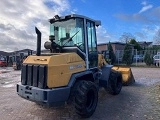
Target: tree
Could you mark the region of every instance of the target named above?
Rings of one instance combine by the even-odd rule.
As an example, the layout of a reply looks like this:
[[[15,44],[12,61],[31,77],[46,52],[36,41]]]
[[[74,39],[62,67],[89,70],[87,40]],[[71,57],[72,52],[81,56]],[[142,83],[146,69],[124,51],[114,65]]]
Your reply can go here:
[[[145,61],[146,65],[150,66],[153,62],[153,58],[151,56],[147,51],[144,58],[144,63]]]
[[[109,41],[108,45],[109,57],[109,58],[111,62],[111,64],[114,64],[116,60],[116,57],[113,51],[113,49],[111,43]]]
[[[121,35],[120,40],[120,41],[126,43],[130,43],[128,42],[132,39],[136,39],[135,38],[131,33],[127,33],[125,32]]]
[[[131,55],[132,51],[132,50],[129,44],[126,44],[124,50],[124,52],[122,60],[126,65],[131,65],[132,63],[132,53]]]
[[[131,39],[129,43],[134,45],[134,49],[138,49],[136,50],[138,51],[142,50],[142,47],[139,45],[135,39]]]

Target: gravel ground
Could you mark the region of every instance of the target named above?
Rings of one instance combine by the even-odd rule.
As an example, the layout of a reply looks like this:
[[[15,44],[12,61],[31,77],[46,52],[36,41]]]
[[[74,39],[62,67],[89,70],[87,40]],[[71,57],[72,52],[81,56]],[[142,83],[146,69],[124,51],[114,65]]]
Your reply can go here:
[[[85,120],[160,120],[160,68],[143,68],[133,67],[132,70],[136,83],[130,86],[124,86],[120,94],[116,96],[109,95],[104,89],[101,89],[99,93],[99,100],[97,108],[95,112],[91,117]],[[0,68],[0,120],[74,120],[81,119],[74,111],[72,106],[66,106],[58,108],[47,108],[21,98],[16,93],[16,84],[20,82],[20,71],[13,71],[12,68]]]

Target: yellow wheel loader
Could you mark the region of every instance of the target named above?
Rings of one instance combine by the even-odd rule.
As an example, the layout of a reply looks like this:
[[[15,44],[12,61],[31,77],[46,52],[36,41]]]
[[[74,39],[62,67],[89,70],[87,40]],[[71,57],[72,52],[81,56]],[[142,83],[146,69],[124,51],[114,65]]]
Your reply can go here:
[[[87,118],[91,116],[95,112],[98,100],[98,93],[99,89],[103,87],[107,91],[112,95],[116,95],[120,93],[122,86],[122,73],[112,69],[113,66],[106,63],[104,58],[102,54],[98,54],[97,47],[96,31],[95,27],[98,27],[101,23],[100,21],[94,20],[84,16],[73,14],[72,15],[62,16],[61,17],[57,15],[49,20],[50,24],[50,30],[49,41],[45,42],[44,46],[48,51],[48,53],[41,53],[41,33],[36,27],[37,39],[37,47],[36,54],[28,56],[23,63],[22,67],[21,80],[21,84],[17,84],[17,91],[18,95],[28,100],[45,105],[50,106],[56,106],[63,105],[66,103],[73,103],[77,114],[78,114],[82,117]]]

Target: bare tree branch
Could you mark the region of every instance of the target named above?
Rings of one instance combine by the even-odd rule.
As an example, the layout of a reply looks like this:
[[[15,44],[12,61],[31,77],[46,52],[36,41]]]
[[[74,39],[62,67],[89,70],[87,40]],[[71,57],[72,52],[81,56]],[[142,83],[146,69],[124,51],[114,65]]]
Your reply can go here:
[[[154,39],[155,44],[156,44],[160,45],[160,28],[156,33],[153,39]]]
[[[130,33],[128,33],[124,32],[121,36],[119,40],[122,42],[127,43],[129,43],[131,39],[135,39],[135,37]]]

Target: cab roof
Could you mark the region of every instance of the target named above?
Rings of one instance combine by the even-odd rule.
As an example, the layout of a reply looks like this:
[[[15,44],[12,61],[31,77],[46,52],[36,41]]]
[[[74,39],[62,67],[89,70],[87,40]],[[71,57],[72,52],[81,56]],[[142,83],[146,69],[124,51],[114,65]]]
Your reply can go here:
[[[57,21],[61,21],[66,20],[72,18],[80,18],[85,19],[91,21],[93,21],[97,27],[98,26],[101,25],[101,21],[99,20],[94,20],[88,17],[82,15],[74,14],[69,14],[71,15],[61,16],[61,17],[57,15],[56,15],[51,19],[48,20],[50,21],[48,22],[53,23]]]

